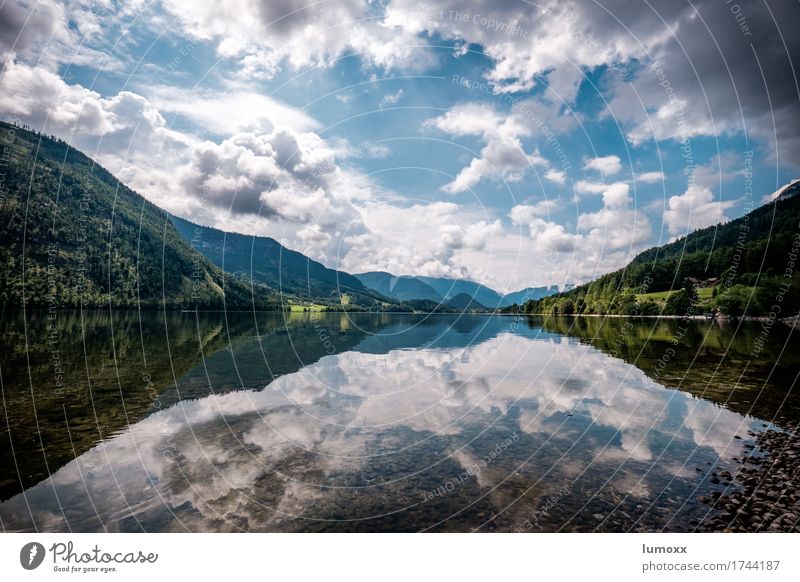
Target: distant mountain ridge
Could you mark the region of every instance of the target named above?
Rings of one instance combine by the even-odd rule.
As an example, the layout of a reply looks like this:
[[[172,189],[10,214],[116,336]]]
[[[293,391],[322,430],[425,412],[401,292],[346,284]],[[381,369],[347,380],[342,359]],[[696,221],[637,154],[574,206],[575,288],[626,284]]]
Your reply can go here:
[[[385,272],[376,271],[354,275],[366,286],[384,295],[401,301],[416,300],[424,300],[433,301],[449,305],[451,300],[460,295],[473,298],[473,304],[477,304],[487,309],[503,308],[516,304],[520,305],[531,299],[539,299],[559,292],[557,285],[546,287],[530,287],[503,295],[485,285],[469,280],[440,277],[414,276],[405,275],[398,276]],[[458,303],[464,303],[462,297]]]
[[[408,276],[397,276],[384,272],[376,271],[353,275],[366,286],[386,296],[402,301],[419,299],[440,302],[444,299],[434,288],[414,277]]]
[[[437,277],[418,276],[417,279],[429,285],[446,300],[448,300],[460,294],[465,294],[471,297],[480,304],[488,308],[494,309],[500,306],[502,302],[502,296],[496,291],[482,284],[468,280]]]
[[[503,298],[501,307],[506,307],[514,304],[521,305],[530,300],[536,300],[559,293],[559,289],[557,285],[551,285],[553,286],[539,287],[531,287],[518,291],[506,294]]]
[[[331,269],[299,252],[289,249],[270,237],[239,234],[199,225],[178,217],[170,215],[171,222],[185,240],[220,268],[254,282],[268,284],[281,292],[310,299],[324,299],[339,302],[343,295],[354,295],[370,303],[379,301],[384,298],[365,285],[356,277],[345,272]]]

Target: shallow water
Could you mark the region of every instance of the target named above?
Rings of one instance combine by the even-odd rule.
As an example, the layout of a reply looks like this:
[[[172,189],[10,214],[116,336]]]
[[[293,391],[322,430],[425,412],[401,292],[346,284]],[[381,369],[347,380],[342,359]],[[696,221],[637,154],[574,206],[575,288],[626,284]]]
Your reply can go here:
[[[761,353],[752,352],[761,325],[647,320],[538,319],[482,316],[357,314],[59,313],[53,321],[43,313],[2,315],[3,418],[0,520],[5,530],[81,531],[691,531],[710,511],[697,499],[725,486],[711,483],[711,474],[733,468],[752,442],[750,434],[782,422],[797,422],[798,400],[792,388],[800,367],[796,340],[784,326],[770,329]]]

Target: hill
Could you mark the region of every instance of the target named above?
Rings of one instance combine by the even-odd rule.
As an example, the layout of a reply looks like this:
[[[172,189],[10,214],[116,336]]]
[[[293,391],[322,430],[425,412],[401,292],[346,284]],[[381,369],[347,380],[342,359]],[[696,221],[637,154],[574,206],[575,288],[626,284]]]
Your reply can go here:
[[[679,315],[717,311],[727,315],[765,315],[778,310],[777,317],[788,317],[800,310],[800,280],[796,266],[797,254],[800,250],[800,196],[796,195],[799,184],[782,190],[776,199],[735,220],[696,231],[671,243],[646,250],[634,258],[627,266],[560,295],[527,302],[523,310],[529,313],[578,314]]]
[[[366,286],[356,277],[342,271],[331,269],[299,252],[288,249],[270,237],[245,235],[223,231],[215,228],[198,225],[171,215],[170,220],[185,241],[190,244],[218,267],[245,280],[268,285],[282,293],[317,302],[327,306],[359,306],[378,309],[386,302],[386,298]]]
[[[487,311],[486,307],[475,300],[475,298],[466,293],[460,293],[447,300],[447,304],[448,306],[461,311]]]
[[[110,173],[85,155],[60,140],[0,122],[0,140],[4,145],[0,171],[0,261],[4,268],[0,276],[0,303],[5,306],[22,305],[45,307],[83,307],[242,309],[277,309],[281,307],[279,296],[266,286],[253,286],[223,272],[184,241],[162,210],[122,184]]]
[[[408,276],[396,276],[386,272],[374,271],[355,275],[364,285],[386,296],[400,301],[417,300],[426,300],[440,303],[444,298],[429,285],[414,277]]]

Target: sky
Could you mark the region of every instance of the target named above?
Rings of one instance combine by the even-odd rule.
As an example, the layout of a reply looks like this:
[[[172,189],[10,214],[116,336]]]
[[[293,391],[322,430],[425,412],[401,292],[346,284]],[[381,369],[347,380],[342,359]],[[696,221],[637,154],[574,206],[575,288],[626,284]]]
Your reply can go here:
[[[382,269],[395,274],[469,278],[504,292],[535,286],[584,282],[627,264],[637,253],[697,229],[742,216],[800,173],[800,13],[794,0],[747,2],[733,0],[550,2],[470,0],[275,0],[256,2],[195,0],[36,2],[0,1],[0,117],[61,137],[97,160],[127,185],[170,212],[198,223],[247,234],[270,236],[326,265],[353,273]]]

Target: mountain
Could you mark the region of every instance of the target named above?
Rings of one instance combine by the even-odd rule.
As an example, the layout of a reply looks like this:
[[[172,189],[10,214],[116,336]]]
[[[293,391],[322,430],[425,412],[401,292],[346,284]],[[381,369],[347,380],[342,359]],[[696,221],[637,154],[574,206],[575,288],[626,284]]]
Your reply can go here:
[[[375,271],[355,275],[364,285],[383,295],[400,301],[415,300],[426,300],[436,302],[442,302],[444,298],[429,285],[414,277],[406,276],[397,276],[384,272]]]
[[[487,311],[487,308],[476,301],[474,297],[466,293],[460,293],[446,300],[447,306],[462,311]]]
[[[110,173],[85,155],[60,140],[0,122],[0,141],[4,146],[0,166],[0,263],[4,266],[0,278],[0,303],[5,306],[24,304],[42,307],[198,308],[209,309],[277,309],[281,307],[279,296],[266,286],[253,286],[223,272],[184,241],[162,210],[122,184]]]
[[[800,191],[800,179],[796,179],[780,188],[772,194],[767,197],[767,201],[772,201],[779,198],[786,199],[797,195]]]
[[[182,237],[215,265],[246,280],[269,285],[285,294],[332,304],[351,303],[377,308],[386,299],[365,285],[356,277],[344,272],[328,268],[297,251],[288,249],[272,238],[227,232],[210,227],[202,226],[171,215],[170,220]]]
[[[458,295],[471,296],[481,309],[511,306],[516,303],[520,305],[531,299],[538,299],[558,292],[557,286],[528,288],[501,296],[497,291],[473,281],[444,278],[437,278],[421,276],[398,276],[385,272],[376,271],[354,275],[368,287],[384,295],[400,301],[421,300],[440,302],[453,306],[451,300]],[[465,307],[466,303],[460,299],[458,307]]]
[[[474,298],[480,304],[488,308],[495,308],[501,305],[502,299],[501,295],[495,291],[481,284],[472,281],[455,279],[418,276],[417,279],[427,284],[431,287],[446,300],[454,297],[462,293]]]
[[[800,308],[800,275],[796,266],[797,255],[800,251],[800,195],[800,185],[790,184],[772,201],[735,220],[698,230],[671,243],[649,249],[639,254],[624,268],[602,276],[594,281],[558,295],[527,302],[523,308],[527,313],[580,313],[646,315],[667,314],[680,315],[718,311],[727,315],[765,315],[774,312],[780,317],[795,315]]]
[[[506,307],[514,304],[521,305],[530,300],[536,300],[550,295],[554,295],[558,293],[558,286],[554,285],[549,287],[529,287],[519,291],[509,293],[502,297],[501,307]]]

